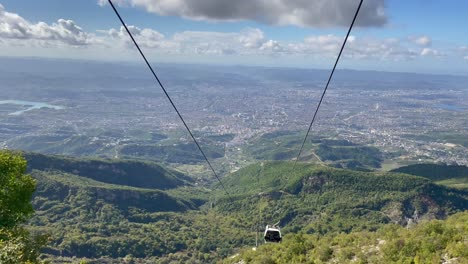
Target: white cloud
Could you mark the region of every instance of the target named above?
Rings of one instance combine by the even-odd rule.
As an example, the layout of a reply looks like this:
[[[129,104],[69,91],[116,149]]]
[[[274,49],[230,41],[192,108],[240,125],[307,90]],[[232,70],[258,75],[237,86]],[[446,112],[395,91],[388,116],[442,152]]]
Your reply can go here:
[[[265,55],[269,56],[290,55],[336,58],[345,37],[333,35],[315,35],[307,37],[302,41],[281,41],[266,38],[264,32],[255,28],[250,28],[237,32],[227,33],[221,32],[189,31],[179,32],[168,38],[156,31],[149,29],[140,29],[133,26],[128,27],[138,42],[140,46],[148,48],[149,52],[153,51],[164,53],[187,54],[238,55]],[[412,60],[421,55],[428,55],[441,56],[440,52],[430,49],[420,53],[404,45],[406,43],[394,38],[381,39],[350,36],[343,57],[352,59],[389,60],[393,61]],[[105,31],[106,35],[119,40],[123,43],[133,46],[123,27],[118,30],[112,29]]]
[[[265,42],[264,42],[259,49],[263,51],[269,51],[275,53],[280,53],[285,52],[285,48],[277,41],[273,40],[269,40]]]
[[[265,41],[264,33],[259,29],[255,29],[251,28],[246,30],[240,34],[239,38],[240,44],[241,42],[243,46],[247,48],[257,48],[261,47],[266,40]]]
[[[416,58],[419,54],[415,51],[403,45],[401,41],[393,38],[381,39],[350,36],[346,45],[343,55],[344,58],[353,59],[387,60],[396,61],[412,60]],[[303,42],[288,43],[289,53],[300,55],[309,55],[319,57],[325,57],[336,58],[343,42],[345,36],[327,35],[321,35],[317,36],[312,36],[305,38]]]
[[[113,0],[117,4],[127,6],[129,5],[143,8],[149,12],[165,16],[178,16],[194,20],[223,21],[233,21],[250,20],[268,24],[285,25],[292,25],[308,27],[328,27],[343,26],[348,27],[354,15],[358,2],[354,0],[117,0]],[[387,21],[387,17],[385,13],[385,0],[366,0],[363,5],[356,23],[357,26],[368,27],[383,26]],[[98,4],[103,5],[108,1],[98,0]]]
[[[417,45],[427,47],[432,45],[432,39],[428,36],[421,36],[419,37],[409,37],[409,40],[413,43]]]
[[[425,48],[421,51],[420,55],[423,56],[434,56],[439,57],[444,55],[439,51],[435,49],[429,48]]]
[[[396,61],[402,61],[411,60],[415,59],[418,55],[418,53],[410,48],[403,45],[400,40],[392,38],[383,39],[367,38],[359,39],[349,44],[348,50],[345,53],[345,57],[361,59],[385,60]]]
[[[257,28],[249,28],[236,32],[183,31],[167,36],[153,29],[147,28],[141,28],[131,25],[127,27],[145,52],[178,55],[201,55],[206,54],[224,56],[296,56],[318,58],[328,57],[336,58],[344,37],[331,34],[327,35],[312,35],[305,38],[301,41],[287,41],[267,38],[264,32]],[[118,56],[126,57],[122,52],[133,52],[133,44],[123,26],[117,29],[98,30],[94,33],[86,32],[72,20],[60,19],[55,23],[49,24],[43,22],[31,23],[17,14],[7,12],[0,4],[0,46],[9,48],[14,47],[18,49],[22,48],[32,50],[36,48],[62,48],[63,52],[72,47],[84,47],[91,53],[97,53],[105,50]],[[387,60],[394,61],[411,60],[421,56],[431,56],[440,57],[445,55],[441,51],[426,47],[419,51],[412,50],[411,45],[407,38],[401,40],[393,38],[382,39],[367,37],[350,36],[343,56],[348,59],[359,60]],[[468,46],[464,46],[454,51],[466,59],[468,55]],[[427,39],[419,42],[428,44]]]
[[[38,40],[43,42],[42,45],[50,45],[53,40],[64,44],[77,46],[90,44],[93,40],[94,36],[83,31],[82,28],[75,24],[75,22],[71,20],[60,19],[55,23],[48,25],[47,23],[41,22],[34,24],[26,20],[17,14],[8,12],[4,8],[0,3],[0,38],[4,39],[19,40]]]
[[[304,51],[312,53],[321,53],[323,52],[328,53],[332,53],[336,54],[340,48],[343,38],[338,36],[333,35],[328,35],[310,36],[305,38],[303,43],[300,43],[300,45]]]
[[[168,42],[165,39],[164,35],[154,30],[146,28],[145,29],[141,29],[135,26],[127,26],[129,30],[137,42],[141,47],[153,48],[157,48],[167,46]],[[124,27],[122,25],[119,30],[114,29],[106,30],[100,30],[97,32],[103,33],[107,36],[111,38],[115,41],[116,40],[129,46],[133,46],[133,43],[127,33]],[[110,42],[107,40],[103,39],[104,44]]]
[[[180,47],[179,52],[183,54],[189,54],[193,53],[198,54],[229,55],[238,53],[238,49],[235,44],[236,40],[238,37],[238,33],[209,32],[195,31],[183,31],[185,32],[176,33],[171,40],[176,43]]]

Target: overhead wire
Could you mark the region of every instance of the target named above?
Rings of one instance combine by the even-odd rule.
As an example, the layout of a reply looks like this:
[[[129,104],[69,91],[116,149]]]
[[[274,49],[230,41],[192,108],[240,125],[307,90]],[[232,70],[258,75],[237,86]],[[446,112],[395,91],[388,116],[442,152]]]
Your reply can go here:
[[[363,0],[360,0],[360,2],[357,8],[347,33],[342,45],[339,53],[337,57],[334,65],[330,74],[327,82],[315,111],[312,119],[310,123],[306,134],[304,138],[301,146],[297,156],[294,162],[293,169],[294,170],[302,152],[306,142],[311,130],[313,124],[316,118],[318,112],[323,100],[336,68],[348,39],[357,17],[363,2]]]
[[[331,72],[330,73],[329,77],[318,104],[316,108],[312,119],[310,123],[306,134],[304,138],[299,151],[295,160],[292,168],[290,173],[294,173],[296,166],[304,147],[311,130],[312,126],[316,119],[316,117],[327,90],[332,78],[336,68],[341,56],[348,39],[357,17],[363,2],[363,0],[360,1],[353,18],[343,42],[342,45]],[[276,207],[275,208],[274,213],[278,213],[280,204],[279,201],[281,201],[284,195],[285,191],[281,191],[281,194]]]
[[[262,221],[263,211],[261,206],[263,206],[260,203],[260,211],[258,215],[257,222],[255,225],[256,239],[256,247],[258,247],[259,243],[259,232],[260,222]],[[261,173],[263,177],[264,169],[264,162],[261,162],[260,169],[260,171],[256,174],[257,186],[258,188],[260,185],[260,175]],[[260,194],[258,194],[259,203],[261,202],[262,194],[261,192]]]
[[[215,177],[216,178],[231,201],[234,202],[230,194],[225,187],[220,178],[214,169],[207,156],[194,136],[192,132],[174,103],[164,86],[148,61],[126,24],[117,10],[111,0],[108,1],[110,5],[131,39],[137,49],[154,77],[159,85],[172,106],[177,114],[179,118],[190,135],[190,136],[196,145],[198,149],[204,158],[210,169]]]

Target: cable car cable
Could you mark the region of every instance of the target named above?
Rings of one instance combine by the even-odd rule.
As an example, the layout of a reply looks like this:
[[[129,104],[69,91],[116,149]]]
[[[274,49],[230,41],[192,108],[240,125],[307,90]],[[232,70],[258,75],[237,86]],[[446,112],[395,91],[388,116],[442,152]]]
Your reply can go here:
[[[261,220],[261,216],[262,212],[261,207],[259,209],[260,211],[257,216],[257,220],[254,224],[254,228],[256,235],[256,240],[255,247],[258,247],[258,234],[259,230],[258,229],[260,225]],[[259,186],[259,177],[263,170],[264,163],[262,162],[261,161],[260,168],[260,169],[256,175],[256,184],[258,188]],[[261,193],[257,194],[260,203],[261,197]]]
[[[347,42],[349,36],[352,29],[363,2],[363,0],[360,0],[360,2],[357,8],[351,24],[349,28],[346,36],[344,40],[339,53],[337,57],[334,65],[332,70],[330,74],[324,90],[322,94],[319,102],[316,109],[305,136],[297,156],[294,163],[293,167],[293,171],[299,159],[302,152],[307,139],[310,132],[313,124],[316,118],[317,114],[322,102],[327,90],[332,78],[342,53]]]
[[[291,172],[294,173],[296,165],[299,159],[311,130],[313,124],[316,118],[317,114],[322,102],[325,95],[334,73],[337,65],[341,56],[348,39],[357,17],[363,2],[363,0],[360,0],[360,2],[357,8],[352,21],[346,35],[342,45],[339,53],[337,57],[334,65],[330,74],[324,90],[322,94],[319,102],[315,111],[312,119],[309,126],[306,134],[303,141],[298,154],[294,162]],[[285,192],[283,190],[278,201],[281,201],[283,196]],[[278,202],[275,210],[273,211],[276,212],[279,208],[279,202]]]
[[[165,88],[150,64],[131,33],[117,10],[111,0],[108,1],[116,15],[125,29],[128,34],[144,60],[146,64],[164,93],[180,119],[193,140],[200,152],[204,158],[213,174],[219,182],[231,201],[234,202],[231,196],[227,190],[216,172],[210,162],[203,150],[191,131],[187,124],[169,95]]]

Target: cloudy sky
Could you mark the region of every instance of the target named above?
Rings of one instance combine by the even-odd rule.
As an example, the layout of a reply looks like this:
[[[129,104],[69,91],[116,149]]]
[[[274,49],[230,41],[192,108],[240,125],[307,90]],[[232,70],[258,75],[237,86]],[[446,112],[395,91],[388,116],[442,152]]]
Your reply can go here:
[[[285,66],[330,69],[336,57],[359,0],[113,0],[132,32],[152,63],[166,62],[259,65],[266,66]],[[339,66],[343,68],[434,73],[468,74],[468,1],[464,0],[365,0]],[[0,0],[0,56],[14,56],[64,58],[121,61],[134,61],[140,59],[106,0]]]

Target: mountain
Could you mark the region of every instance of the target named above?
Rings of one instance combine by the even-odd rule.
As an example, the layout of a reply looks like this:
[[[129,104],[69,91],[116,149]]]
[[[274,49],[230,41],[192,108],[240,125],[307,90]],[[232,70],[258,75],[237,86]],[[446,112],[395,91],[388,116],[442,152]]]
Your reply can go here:
[[[368,170],[380,167],[385,155],[378,149],[374,147],[356,144],[346,140],[329,139],[322,136],[315,136],[313,140],[307,141],[304,149],[307,149],[301,157],[301,161],[306,161],[315,160],[333,167],[354,169],[361,170]],[[258,160],[291,160],[297,155],[297,151],[300,147],[302,142],[301,138],[305,137],[300,132],[282,131],[275,131],[277,132],[267,133],[253,140],[251,144],[247,145],[246,152],[254,158]]]
[[[132,208],[154,212],[155,211],[184,211],[197,208],[193,201],[188,201],[176,198],[163,191],[155,189],[139,188],[122,185],[104,183],[75,175],[56,171],[52,172],[47,172],[34,170],[30,173],[38,182],[35,194],[35,199],[34,204],[36,209],[40,211],[45,212],[50,209],[55,211],[54,204],[59,204],[65,201],[67,202],[66,207],[71,210],[74,205],[83,205],[87,208],[92,208],[101,202],[122,210],[128,210]],[[60,205],[60,210],[65,209]]]
[[[193,188],[189,177],[181,173],[167,169],[154,163],[124,160],[81,159],[61,156],[52,156],[33,153],[24,153],[28,163],[28,171],[37,180],[37,187],[33,199],[33,205],[36,212],[28,224],[33,232],[50,234],[51,242],[45,250],[45,256],[55,263],[67,262],[66,258],[75,256],[81,258],[85,257],[94,258],[105,256],[116,258],[132,254],[137,257],[159,256],[184,249],[183,238],[172,238],[170,224],[176,223],[181,216],[191,215],[190,211],[196,210],[207,200],[200,198],[204,192],[185,198],[181,195],[177,196],[169,192]]]
[[[411,219],[426,219],[443,218],[452,213],[468,209],[468,192],[438,185],[425,178],[400,173],[382,172],[364,172],[334,168],[303,163],[298,163],[293,171],[291,162],[266,162],[263,166],[256,164],[240,170],[224,180],[224,185],[228,189],[235,199],[235,203],[228,203],[227,198],[221,199],[219,206],[221,211],[229,212],[242,210],[246,215],[261,215],[262,222],[273,223],[279,222],[287,231],[324,234],[332,231],[347,232],[362,230],[375,230],[385,223],[397,223],[405,226]]]
[[[340,169],[299,162],[292,171],[293,162],[265,162],[251,165],[225,177],[223,182],[231,197],[215,185],[212,190],[192,184],[189,177],[152,163],[123,160],[106,160],[82,159],[26,153],[31,174],[39,183],[33,202],[36,212],[28,227],[34,232],[45,232],[50,234],[51,242],[44,252],[44,258],[54,263],[65,263],[80,259],[85,260],[89,263],[120,263],[134,261],[138,263],[214,263],[245,247],[255,245],[255,232],[267,224],[279,222],[284,234],[286,243],[298,233],[329,237],[333,234],[377,231],[392,223],[404,226],[432,219],[442,219],[456,212],[466,210],[468,206],[468,192],[438,185],[425,178],[401,173],[365,172]],[[146,178],[151,178],[146,186],[142,186]],[[147,174],[136,171],[154,172]]]
[[[433,164],[415,164],[402,167],[392,170],[392,172],[396,172],[405,173],[409,174],[423,177],[431,180],[437,183],[451,187],[464,189],[468,189],[468,167],[459,165]]]
[[[23,154],[28,163],[28,170],[55,171],[56,170],[77,175],[106,183],[124,185],[145,188],[168,189],[193,184],[191,178],[177,171],[166,169],[155,163],[130,160],[109,160],[86,158],[76,158],[53,155],[46,155],[28,152]]]

